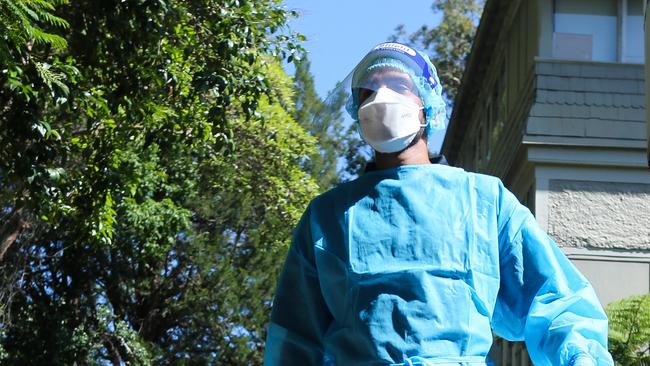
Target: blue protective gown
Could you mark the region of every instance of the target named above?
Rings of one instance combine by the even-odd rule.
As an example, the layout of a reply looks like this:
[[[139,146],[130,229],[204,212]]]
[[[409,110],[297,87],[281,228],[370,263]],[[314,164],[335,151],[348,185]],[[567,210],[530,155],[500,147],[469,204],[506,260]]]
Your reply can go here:
[[[496,178],[441,165],[408,165],[366,173],[356,180],[340,185],[312,201],[297,226],[276,293],[266,345],[265,365],[319,365],[330,363],[337,365],[485,365],[493,333],[509,340],[525,340],[529,354],[536,366],[565,365],[614,365],[607,349],[607,318],[591,286],[540,228],[531,214]]]

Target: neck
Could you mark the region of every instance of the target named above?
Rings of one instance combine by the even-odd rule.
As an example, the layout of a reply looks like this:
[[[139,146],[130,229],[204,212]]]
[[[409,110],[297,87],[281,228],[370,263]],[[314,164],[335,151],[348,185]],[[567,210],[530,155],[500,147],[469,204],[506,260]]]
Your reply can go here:
[[[375,157],[377,169],[386,169],[406,165],[430,164],[426,142],[424,139],[419,139],[418,142],[399,152],[395,153],[387,153],[375,152]]]

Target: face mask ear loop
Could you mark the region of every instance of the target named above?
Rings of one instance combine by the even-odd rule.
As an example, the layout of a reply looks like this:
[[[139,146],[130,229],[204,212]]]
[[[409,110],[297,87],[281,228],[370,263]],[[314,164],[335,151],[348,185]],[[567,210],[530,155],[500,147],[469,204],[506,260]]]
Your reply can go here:
[[[424,113],[424,118],[425,122],[424,123],[420,123],[420,127],[426,129],[430,122],[428,121],[426,117],[426,113]],[[424,106],[423,106],[418,109],[420,110],[424,110]]]

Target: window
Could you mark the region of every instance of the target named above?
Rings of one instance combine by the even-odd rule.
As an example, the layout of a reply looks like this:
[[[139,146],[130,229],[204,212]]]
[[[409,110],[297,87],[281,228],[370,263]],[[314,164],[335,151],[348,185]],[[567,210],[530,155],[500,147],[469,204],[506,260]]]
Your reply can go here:
[[[558,58],[617,62],[617,0],[556,0],[554,12],[554,39],[553,56]]]
[[[643,7],[642,0],[623,0],[624,18],[623,37],[623,53],[622,62],[637,63],[644,63],[644,56]]]
[[[565,59],[602,61],[609,62],[643,63],[644,54],[643,27],[643,0],[554,0],[553,30],[553,57]]]

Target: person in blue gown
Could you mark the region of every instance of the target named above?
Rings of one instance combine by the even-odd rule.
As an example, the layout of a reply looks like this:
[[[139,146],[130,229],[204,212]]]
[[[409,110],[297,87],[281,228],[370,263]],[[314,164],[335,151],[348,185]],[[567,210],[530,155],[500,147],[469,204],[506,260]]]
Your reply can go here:
[[[525,341],[529,355],[536,366],[574,365],[579,366],[614,365],[607,348],[607,318],[589,282],[569,261],[536,222],[532,214],[494,177],[469,172],[446,165],[438,150],[446,127],[445,104],[435,67],[423,53],[395,42],[377,45],[362,60],[344,84],[349,95],[347,110],[358,124],[361,135],[375,150],[375,162],[364,174],[313,199],[297,224],[275,295],[266,344],[264,365],[486,365],[494,334],[512,341]]]

